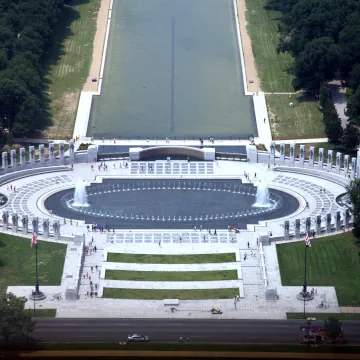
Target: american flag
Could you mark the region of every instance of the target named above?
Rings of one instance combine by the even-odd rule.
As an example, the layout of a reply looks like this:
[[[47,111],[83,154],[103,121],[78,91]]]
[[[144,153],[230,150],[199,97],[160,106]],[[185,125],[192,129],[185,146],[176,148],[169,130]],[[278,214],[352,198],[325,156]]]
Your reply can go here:
[[[307,230],[305,233],[304,240],[307,247],[311,247],[311,244]]]
[[[36,232],[33,232],[33,233],[30,245],[32,247],[37,244],[37,236],[38,236]]]

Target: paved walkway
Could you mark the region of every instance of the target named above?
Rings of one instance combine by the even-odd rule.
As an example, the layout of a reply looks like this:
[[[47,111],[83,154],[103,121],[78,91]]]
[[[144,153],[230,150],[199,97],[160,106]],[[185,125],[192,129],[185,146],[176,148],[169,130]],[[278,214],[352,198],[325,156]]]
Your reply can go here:
[[[347,102],[346,89],[342,87],[341,81],[339,80],[335,80],[333,81],[328,83],[328,85],[331,91],[332,100],[337,111],[339,117],[341,121],[342,127],[345,128],[348,123],[348,117],[345,113],[347,105]]]

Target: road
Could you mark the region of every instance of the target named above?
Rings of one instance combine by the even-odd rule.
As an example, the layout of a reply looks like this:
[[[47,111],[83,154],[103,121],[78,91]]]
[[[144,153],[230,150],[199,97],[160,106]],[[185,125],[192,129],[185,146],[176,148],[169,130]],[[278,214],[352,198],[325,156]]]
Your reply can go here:
[[[38,319],[32,338],[46,342],[125,342],[128,334],[137,333],[149,336],[152,342],[178,342],[180,337],[189,338],[192,343],[264,343],[295,344],[299,343],[299,327],[305,322],[293,320],[284,321],[272,320],[193,320],[181,319],[177,320],[159,319]],[[344,322],[345,336],[348,344],[360,344],[360,322]],[[321,326],[323,322],[316,323]]]

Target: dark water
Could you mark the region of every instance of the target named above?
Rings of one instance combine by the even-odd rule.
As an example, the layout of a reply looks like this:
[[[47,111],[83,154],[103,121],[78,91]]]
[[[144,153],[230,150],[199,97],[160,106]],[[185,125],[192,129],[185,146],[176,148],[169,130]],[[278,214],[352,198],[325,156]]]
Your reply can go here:
[[[273,204],[278,204],[274,208],[265,209],[254,206],[256,199],[256,188],[249,184],[243,184],[238,180],[175,180],[161,179],[149,180],[143,179],[125,180],[106,180],[101,184],[93,184],[87,188],[89,207],[83,208],[71,208],[66,205],[74,197],[74,189],[62,191],[49,197],[45,202],[45,206],[55,214],[62,217],[84,220],[88,223],[107,224],[114,228],[191,228],[195,225],[199,226],[201,224],[206,227],[226,228],[229,224],[243,229],[248,224],[255,224],[261,220],[267,220],[282,217],[294,212],[299,206],[298,201],[290,195],[276,190],[270,190],[270,198]]]
[[[118,0],[114,3],[105,70],[101,95],[94,97],[93,106],[88,132],[88,136],[123,137],[187,137],[228,136],[246,138],[251,134],[257,134],[251,97],[244,95],[241,68],[232,0]]]

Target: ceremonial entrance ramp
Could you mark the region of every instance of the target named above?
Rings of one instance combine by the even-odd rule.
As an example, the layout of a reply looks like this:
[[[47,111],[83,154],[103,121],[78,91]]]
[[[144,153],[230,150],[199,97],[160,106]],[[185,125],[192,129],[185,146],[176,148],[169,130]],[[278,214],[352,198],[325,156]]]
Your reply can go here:
[[[94,96],[87,135],[94,138],[143,139],[169,138],[178,140],[212,136],[225,139],[246,139],[251,135],[257,136],[252,97],[245,94],[234,5],[232,0],[123,0],[113,2],[110,32],[101,95]]]

